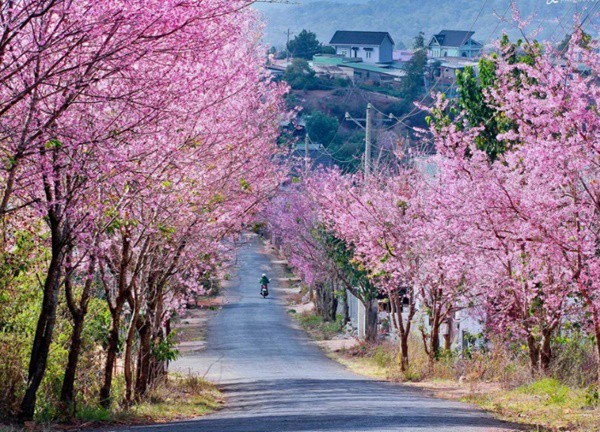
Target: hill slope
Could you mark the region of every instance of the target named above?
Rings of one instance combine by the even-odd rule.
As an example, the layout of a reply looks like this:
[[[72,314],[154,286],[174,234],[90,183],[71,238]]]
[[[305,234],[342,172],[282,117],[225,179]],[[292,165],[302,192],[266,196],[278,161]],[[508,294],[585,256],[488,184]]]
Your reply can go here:
[[[499,36],[504,30],[513,35],[516,33],[512,22],[501,22],[499,17],[504,15],[507,21],[511,21],[510,0],[325,0],[295,0],[296,4],[275,4],[257,3],[256,7],[264,16],[267,26],[265,30],[265,42],[271,45],[280,46],[285,43],[287,28],[296,34],[304,28],[316,32],[321,42],[328,43],[336,29],[389,31],[395,39],[398,47],[411,45],[412,38],[420,31],[424,31],[427,38],[444,28],[455,29],[472,29],[476,32],[475,39],[485,43]],[[594,6],[595,2],[576,2],[561,0],[556,4],[548,5],[546,0],[518,0],[518,6],[523,17],[535,14],[532,26],[542,28],[539,39],[561,40],[570,27],[574,15],[577,11],[584,16]],[[594,17],[588,20],[587,31],[592,31],[593,23],[597,25],[600,8],[596,8]]]

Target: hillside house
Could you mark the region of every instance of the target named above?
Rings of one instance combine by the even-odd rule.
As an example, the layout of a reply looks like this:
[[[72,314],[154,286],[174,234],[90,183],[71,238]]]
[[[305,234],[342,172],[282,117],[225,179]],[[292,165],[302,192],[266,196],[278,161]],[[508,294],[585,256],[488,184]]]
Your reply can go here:
[[[471,67],[478,76],[478,63],[472,59],[453,57],[438,59],[429,59],[425,76],[426,87],[435,86],[436,89],[446,94],[447,97],[452,98],[457,96],[456,90],[457,72],[462,71],[467,67]]]
[[[329,55],[323,54],[314,56],[311,66],[318,75],[330,78],[336,77],[349,79],[356,84],[377,85],[388,85],[392,86],[399,83],[406,74],[404,70],[400,69],[393,64],[375,64],[364,62],[359,59],[344,57],[337,55]]]
[[[329,45],[335,48],[336,54],[347,58],[360,59],[364,62],[372,64],[385,63],[389,63],[393,62],[393,51],[395,43],[389,33],[385,32],[353,31],[337,31],[332,38]]]
[[[433,36],[428,46],[429,55],[434,58],[457,57],[468,58],[470,59],[480,57],[482,53],[483,45],[473,39],[474,32],[470,31],[450,30],[442,30],[441,32]]]

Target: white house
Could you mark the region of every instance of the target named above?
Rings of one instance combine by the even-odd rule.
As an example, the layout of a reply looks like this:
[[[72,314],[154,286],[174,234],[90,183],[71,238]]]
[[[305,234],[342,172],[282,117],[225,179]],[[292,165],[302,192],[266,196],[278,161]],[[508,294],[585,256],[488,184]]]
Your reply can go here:
[[[393,56],[394,42],[389,33],[385,32],[351,31],[337,31],[334,35],[329,44],[335,48],[337,55],[341,55],[348,58],[359,59],[366,63],[370,63],[374,64],[381,63],[393,63]]]
[[[480,57],[482,53],[483,45],[471,38],[475,33],[471,31],[449,30],[442,30],[441,32],[433,36],[428,46],[429,55],[435,58],[452,57],[475,58]]]

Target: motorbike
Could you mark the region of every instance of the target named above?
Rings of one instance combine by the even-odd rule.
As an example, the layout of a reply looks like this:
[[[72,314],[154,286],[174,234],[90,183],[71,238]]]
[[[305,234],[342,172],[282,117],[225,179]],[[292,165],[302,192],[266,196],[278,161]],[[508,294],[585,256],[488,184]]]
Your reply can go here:
[[[263,285],[262,284],[260,293],[265,299],[269,294],[268,287],[265,283],[265,285]]]

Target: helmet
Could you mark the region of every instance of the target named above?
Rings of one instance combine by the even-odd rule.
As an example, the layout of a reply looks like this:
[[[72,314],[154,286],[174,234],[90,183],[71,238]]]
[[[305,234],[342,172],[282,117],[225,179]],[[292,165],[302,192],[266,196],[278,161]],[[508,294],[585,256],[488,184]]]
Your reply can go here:
[[[262,277],[266,277],[266,274],[264,273],[263,272]]]

